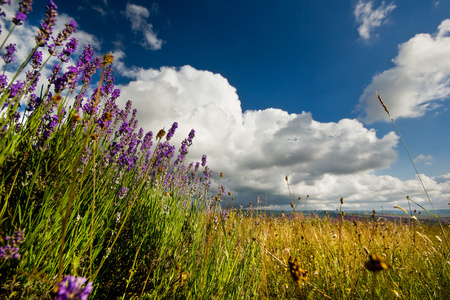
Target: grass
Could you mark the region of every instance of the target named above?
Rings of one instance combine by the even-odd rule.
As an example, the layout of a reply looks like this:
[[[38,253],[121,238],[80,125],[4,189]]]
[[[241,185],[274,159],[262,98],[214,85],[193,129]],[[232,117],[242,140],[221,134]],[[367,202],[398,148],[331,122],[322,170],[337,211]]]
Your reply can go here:
[[[38,44],[20,65],[5,62],[4,70],[16,70],[11,80],[2,74],[0,93],[0,280],[0,297],[7,299],[163,299],[391,299],[398,297],[403,299],[449,299],[450,266],[448,246],[449,225],[444,223],[425,223],[408,214],[408,223],[401,217],[386,218],[373,212],[371,219],[345,215],[344,199],[339,199],[339,215],[335,217],[304,214],[296,209],[312,199],[291,201],[292,216],[272,217],[261,212],[259,198],[255,207],[233,208],[233,199],[220,183],[217,190],[211,188],[211,175],[205,155],[198,163],[185,163],[189,147],[194,141],[195,131],[191,132],[178,149],[169,143],[177,128],[177,122],[167,131],[161,129],[156,135],[139,129],[131,101],[122,109],[115,102],[120,92],[114,88],[111,54],[95,58],[89,45],[77,59],[67,60],[73,54],[68,50],[71,23],[65,29],[66,40],[52,50],[57,54],[51,59],[39,59],[39,53],[49,47]],[[48,86],[37,89],[35,80],[46,64],[59,62],[59,68],[53,67]],[[43,23],[52,24],[48,16]]]

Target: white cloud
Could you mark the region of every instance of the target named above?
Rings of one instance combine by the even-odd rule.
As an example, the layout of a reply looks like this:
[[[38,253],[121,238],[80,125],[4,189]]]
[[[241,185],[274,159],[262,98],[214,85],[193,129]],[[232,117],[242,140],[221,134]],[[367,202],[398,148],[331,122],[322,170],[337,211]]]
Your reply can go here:
[[[416,35],[408,41],[400,45],[397,57],[393,59],[394,67],[374,76],[370,84],[359,98],[359,109],[364,110],[363,120],[368,123],[380,120],[388,120],[386,114],[377,99],[375,91],[379,91],[391,114],[395,118],[411,118],[423,116],[428,111],[438,108],[442,100],[448,99],[450,92],[450,18],[440,24],[436,33],[432,35],[423,33]]]
[[[414,160],[414,162],[425,162],[425,164],[429,165],[433,164],[430,162],[433,160],[433,156],[431,155],[426,155],[426,156],[422,154],[418,155]]]
[[[142,6],[137,5],[128,3],[126,7],[125,15],[131,22],[133,31],[138,32],[142,32],[144,39],[142,43],[143,47],[149,48],[153,50],[158,50],[162,48],[163,41],[157,37],[157,34],[153,30],[153,25],[149,23],[148,24],[146,19],[151,15],[148,9]]]
[[[358,32],[361,38],[366,41],[370,39],[372,32],[377,28],[381,26],[386,19],[388,15],[396,6],[391,2],[388,6],[383,0],[382,5],[375,9],[373,7],[373,1],[367,1],[359,0],[354,10],[354,15],[357,22],[360,26],[358,28]]]
[[[224,185],[236,196],[235,204],[253,202],[258,194],[263,197],[267,188],[269,193],[268,205],[289,205],[288,192],[284,178],[288,175],[291,189],[297,196],[311,195],[310,205],[318,209],[336,207],[340,197],[345,197],[348,204],[355,208],[369,208],[399,204],[403,201],[401,193],[409,194],[421,201],[420,184],[416,180],[404,181],[391,176],[376,176],[374,170],[386,168],[397,159],[396,146],[399,138],[392,132],[382,137],[377,137],[375,131],[367,129],[358,120],[344,119],[338,122],[323,123],[315,121],[310,113],[292,114],[282,110],[273,108],[255,111],[242,111],[239,98],[234,87],[222,76],[208,71],[197,70],[190,66],[179,68],[164,67],[160,69],[127,68],[122,61],[124,54],[118,51],[115,56],[115,68],[118,72],[131,78],[131,83],[120,86],[123,94],[119,100],[122,106],[130,98],[138,111],[138,120],[144,129],[156,132],[163,127],[168,128],[176,121],[180,124],[173,143],[179,144],[192,128],[196,130],[196,136],[188,157],[198,161],[203,153],[208,155],[208,165],[218,174],[224,171]],[[436,195],[438,200],[449,195],[450,191],[446,182],[438,184],[430,179],[430,188]]]

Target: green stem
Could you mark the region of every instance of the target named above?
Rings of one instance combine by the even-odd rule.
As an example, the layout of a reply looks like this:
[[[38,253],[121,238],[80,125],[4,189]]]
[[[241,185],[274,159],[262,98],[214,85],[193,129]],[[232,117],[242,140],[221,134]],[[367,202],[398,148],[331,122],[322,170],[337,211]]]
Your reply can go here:
[[[92,113],[90,117],[89,122],[87,128],[88,128],[79,154],[76,162],[72,170],[72,175],[73,175],[70,188],[69,200],[63,222],[63,227],[60,247],[59,256],[59,264],[58,281],[62,281],[63,263],[63,257],[65,240],[67,228],[68,219],[71,212],[72,203],[75,196],[75,184],[77,180],[77,176],[78,174],[77,170],[82,158],[83,152],[87,144],[89,138],[93,123],[94,119],[94,113]],[[104,71],[106,67],[106,64],[104,64],[100,78],[98,87],[98,91],[95,100],[95,104],[99,103],[98,102],[99,94],[103,79]]]
[[[7,35],[0,46],[0,50],[1,50],[11,34],[14,29],[15,29],[16,25],[16,24],[13,23],[13,25],[11,29],[9,31]]]

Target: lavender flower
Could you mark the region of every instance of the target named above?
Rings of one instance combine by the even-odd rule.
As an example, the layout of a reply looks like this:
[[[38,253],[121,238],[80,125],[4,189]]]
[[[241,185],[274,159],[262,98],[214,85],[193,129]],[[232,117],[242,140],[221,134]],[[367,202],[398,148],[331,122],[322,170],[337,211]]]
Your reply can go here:
[[[220,185],[218,189],[218,196],[221,196],[225,194],[225,187],[222,185]]]
[[[36,96],[35,94],[31,94],[29,98],[29,100],[27,104],[26,110],[29,111],[33,111],[37,108],[39,107],[42,102],[42,100],[41,98]]]
[[[174,166],[176,166],[183,162],[185,158],[188,153],[188,147],[192,145],[192,141],[195,136],[195,131],[196,130],[192,129],[189,134],[188,138],[183,140],[182,144],[179,150],[180,155],[179,155],[177,159],[174,163]]]
[[[17,81],[17,82],[11,85],[10,90],[10,98],[19,97],[23,92],[24,84],[25,83],[21,81]]]
[[[126,197],[129,190],[128,188],[124,187],[122,187],[119,191],[119,193],[117,195],[120,200],[124,199]]]
[[[60,55],[58,55],[58,57],[61,61],[66,62],[67,62],[70,56],[76,51],[78,44],[78,40],[74,38],[70,38],[72,39],[66,44],[64,49]]]
[[[103,85],[100,92],[101,97],[107,96],[108,95],[113,91],[115,78],[112,75],[113,70],[111,66],[109,65],[105,68],[103,76]]]
[[[88,282],[83,289],[83,284],[88,280],[84,277],[76,277],[71,275],[67,275],[58,285],[58,290],[57,294],[58,294],[57,300],[63,300],[76,299],[78,298],[82,300],[86,300],[91,292],[93,287],[92,282]]]
[[[58,34],[56,38],[53,38],[54,44],[56,46],[57,46],[61,45],[64,41],[68,39],[72,33],[76,32],[77,23],[73,20],[72,20],[65,24],[65,28],[61,31]]]
[[[31,62],[31,67],[32,65],[33,69],[37,69],[41,66],[43,58],[42,56],[42,52],[41,51],[37,51],[33,54]]]
[[[28,87],[28,91],[30,92],[34,92],[38,81],[41,74],[38,70],[33,70],[35,71],[28,71],[26,74],[26,80]]]
[[[5,75],[0,75],[0,91],[4,89],[8,84],[7,76]]]
[[[12,21],[15,25],[21,25],[23,21],[25,21],[27,15],[31,10],[32,12],[32,0],[23,0],[19,2],[19,9]],[[9,5],[9,0],[8,3]]]
[[[57,7],[54,3],[54,2],[50,0],[50,4],[48,6],[47,4],[46,18],[45,18],[43,23],[40,24],[40,28],[36,37],[35,38],[36,42],[40,47],[45,46],[53,31],[53,28],[56,23],[56,17],[58,14],[57,10],[56,12]]]
[[[59,94],[62,91],[66,88],[75,89],[77,85],[78,81],[78,75],[79,71],[76,67],[70,66],[69,67],[67,72],[51,81],[54,84],[55,88],[55,93]]]
[[[0,257],[6,260],[6,259],[10,259],[14,258],[17,259],[20,257],[19,250],[20,250],[18,246],[23,243],[24,239],[24,232],[19,230],[20,231],[15,231],[12,237],[6,236],[5,239],[7,241],[7,245],[4,247],[0,247]]]
[[[206,167],[205,166],[207,162],[207,157],[208,156],[204,155],[202,157],[202,164],[201,162],[202,167]]]
[[[120,89],[116,89],[111,93],[111,97],[110,99],[114,101],[120,96],[121,91]]]
[[[2,57],[5,63],[7,64],[14,61],[13,55],[16,50],[16,44],[11,44],[13,43],[9,44],[5,47],[6,51],[6,52]]]
[[[172,126],[169,130],[166,136],[166,140],[169,141],[170,141],[170,140],[173,136],[175,132],[175,131],[178,127],[178,123],[176,122],[174,122]]]

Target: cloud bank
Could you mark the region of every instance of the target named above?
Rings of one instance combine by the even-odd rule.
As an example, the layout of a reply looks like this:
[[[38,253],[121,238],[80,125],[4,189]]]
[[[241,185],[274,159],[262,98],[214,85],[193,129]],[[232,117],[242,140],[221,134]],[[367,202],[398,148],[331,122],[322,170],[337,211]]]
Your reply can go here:
[[[373,7],[373,1],[367,1],[359,0],[354,10],[354,15],[356,20],[359,25],[358,32],[361,38],[366,41],[370,39],[372,34],[375,29],[381,26],[386,19],[389,13],[397,7],[391,2],[388,6],[383,0],[382,5],[375,9]]]
[[[369,124],[379,120],[389,120],[386,114],[377,99],[375,92],[379,91],[391,114],[395,118],[414,118],[423,116],[426,112],[440,107],[440,102],[449,98],[450,92],[450,18],[440,24],[436,33],[432,34],[422,33],[416,35],[408,41],[400,45],[397,57],[393,59],[394,67],[374,76],[371,83],[365,89],[359,100],[359,109],[363,111],[362,120]]]
[[[257,194],[263,198],[268,190],[268,204],[273,208],[287,209],[289,203],[287,186],[284,178],[288,175],[291,191],[297,196],[310,195],[310,206],[319,209],[334,208],[342,196],[352,208],[377,208],[381,205],[401,204],[405,201],[401,193],[407,194],[419,202],[424,201],[420,185],[416,180],[404,181],[391,176],[377,176],[374,171],[387,168],[397,159],[396,146],[399,138],[392,132],[378,138],[374,130],[365,128],[360,121],[353,119],[344,119],[337,122],[323,123],[314,120],[310,112],[295,114],[273,108],[254,111],[242,111],[236,89],[221,75],[187,66],[179,68],[165,67],[158,69],[128,68],[123,64],[123,52],[115,52],[115,66],[117,72],[131,79],[130,83],[120,86],[122,93],[120,100],[123,104],[130,98],[138,111],[138,120],[144,129],[156,132],[162,127],[169,128],[174,121],[180,123],[174,142],[179,144],[192,128],[196,130],[196,137],[190,151],[189,158],[199,161],[202,154],[207,154],[210,167],[218,174],[224,172],[224,184],[236,199],[234,204],[254,202]],[[428,177],[429,187],[440,200],[450,195],[449,181],[438,183]]]

